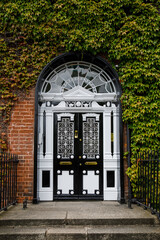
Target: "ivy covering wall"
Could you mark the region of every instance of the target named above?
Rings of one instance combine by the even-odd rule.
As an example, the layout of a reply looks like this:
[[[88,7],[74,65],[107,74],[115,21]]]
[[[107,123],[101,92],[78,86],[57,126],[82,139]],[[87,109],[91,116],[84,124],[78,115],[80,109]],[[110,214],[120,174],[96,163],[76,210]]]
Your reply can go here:
[[[59,0],[55,1],[45,0],[34,0],[30,1],[18,0],[0,0],[0,52],[1,56],[0,61],[1,65],[0,72],[0,115],[1,125],[0,148],[7,149],[7,124],[9,121],[11,110],[20,93],[26,92],[35,85],[39,74],[45,65],[62,52],[73,51],[87,51],[93,54],[100,54],[106,57],[113,67],[118,64],[118,72],[123,91],[122,100],[124,122],[129,123],[129,127],[132,131],[131,143],[132,155],[132,168],[127,171],[133,182],[136,181],[136,163],[134,158],[134,154],[139,151],[154,149],[158,149],[160,142],[160,34],[160,0]]]

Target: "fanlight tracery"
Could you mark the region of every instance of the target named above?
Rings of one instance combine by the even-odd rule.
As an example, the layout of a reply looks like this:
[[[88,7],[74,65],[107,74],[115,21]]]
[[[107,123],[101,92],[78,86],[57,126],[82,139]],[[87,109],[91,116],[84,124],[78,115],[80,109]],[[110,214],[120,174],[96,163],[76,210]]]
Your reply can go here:
[[[70,90],[75,87],[79,86],[84,88],[85,89],[94,93],[116,93],[115,84],[114,86],[113,80],[104,70],[90,63],[85,62],[81,61],[76,61],[78,62],[69,62],[62,65],[61,65],[55,69],[48,75],[43,84],[41,93],[51,93],[53,94],[64,93]]]

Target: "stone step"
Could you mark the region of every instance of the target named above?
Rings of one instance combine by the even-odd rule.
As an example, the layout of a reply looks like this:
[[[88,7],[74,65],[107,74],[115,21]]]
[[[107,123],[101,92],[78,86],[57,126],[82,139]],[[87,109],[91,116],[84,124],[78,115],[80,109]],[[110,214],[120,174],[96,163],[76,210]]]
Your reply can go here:
[[[150,217],[146,218],[67,218],[63,219],[59,218],[45,219],[44,218],[40,219],[34,219],[30,218],[26,219],[22,218],[23,219],[0,219],[0,226],[56,226],[61,225],[65,226],[69,225],[73,226],[77,225],[81,225],[85,226],[90,225],[94,226],[99,225],[109,225],[107,226],[116,225],[150,225],[150,226],[155,224],[156,222],[156,218]]]
[[[135,225],[119,226],[115,225],[111,226],[106,226],[102,225],[104,226],[99,226],[95,227],[91,226],[72,226],[52,227],[48,228],[44,227],[20,227],[0,227],[0,240],[67,240],[105,240],[126,240],[130,239],[141,240],[160,240],[160,227],[158,226]]]

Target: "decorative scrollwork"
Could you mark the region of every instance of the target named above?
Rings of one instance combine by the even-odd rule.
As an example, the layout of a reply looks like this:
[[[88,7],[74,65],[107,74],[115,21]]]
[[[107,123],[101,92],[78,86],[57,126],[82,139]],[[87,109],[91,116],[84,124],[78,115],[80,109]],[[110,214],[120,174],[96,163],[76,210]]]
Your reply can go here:
[[[66,106],[69,107],[82,107],[86,108],[91,107],[91,102],[81,101],[69,101],[71,102],[66,102]]]
[[[64,118],[63,116],[61,119],[62,120],[58,122],[58,131],[57,151],[58,155],[60,155],[62,159],[65,158],[70,158],[70,156],[74,156],[74,122],[71,121],[69,117]]]
[[[95,158],[98,154],[99,156],[99,122],[96,122],[96,121],[95,117],[88,117],[84,123],[83,121],[83,154],[87,156],[87,158]]]

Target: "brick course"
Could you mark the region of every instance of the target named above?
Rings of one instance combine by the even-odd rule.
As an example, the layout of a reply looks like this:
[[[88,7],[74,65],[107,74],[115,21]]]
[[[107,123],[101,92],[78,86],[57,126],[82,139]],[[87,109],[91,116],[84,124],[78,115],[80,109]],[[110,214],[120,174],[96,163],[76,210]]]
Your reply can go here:
[[[33,198],[33,182],[34,160],[34,108],[34,104],[35,90],[33,87],[29,93],[29,94],[24,97],[20,97],[16,103],[12,111],[11,116],[11,120],[8,129],[8,136],[9,150],[11,153],[18,154],[19,161],[17,175],[17,198],[20,203],[25,199],[32,200]]]

